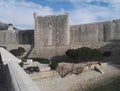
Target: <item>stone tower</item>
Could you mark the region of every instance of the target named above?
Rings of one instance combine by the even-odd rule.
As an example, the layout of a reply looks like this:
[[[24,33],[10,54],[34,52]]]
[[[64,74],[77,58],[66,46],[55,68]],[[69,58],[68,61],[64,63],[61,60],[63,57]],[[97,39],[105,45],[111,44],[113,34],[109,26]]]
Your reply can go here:
[[[14,29],[13,30],[13,25],[12,24],[8,24],[8,31],[13,31]]]
[[[70,42],[69,35],[70,37],[69,28],[69,17],[67,13],[65,13],[61,15],[56,15],[42,16],[38,16],[38,14],[36,13],[34,13],[35,27],[34,37],[34,41],[35,45],[44,46],[42,47],[49,46],[65,46],[69,45],[69,40]]]

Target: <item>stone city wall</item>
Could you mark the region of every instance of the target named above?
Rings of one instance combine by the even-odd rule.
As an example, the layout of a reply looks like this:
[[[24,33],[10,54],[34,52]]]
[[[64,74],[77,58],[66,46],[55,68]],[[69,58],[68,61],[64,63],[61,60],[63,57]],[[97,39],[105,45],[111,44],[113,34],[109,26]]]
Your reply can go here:
[[[88,47],[93,48],[97,48],[108,51],[120,51],[120,46],[119,48],[120,42],[119,44],[120,38],[120,19],[117,20],[102,22],[87,24],[76,25],[72,25],[70,28],[70,47],[73,48],[77,48],[85,46]]]
[[[35,21],[35,31],[34,38],[35,42],[34,46],[35,46],[32,52],[32,57],[34,53],[34,57],[35,56],[51,58],[51,57],[56,56],[64,55],[67,49],[72,48],[76,49],[77,48],[83,47],[98,48],[105,51],[120,51],[120,46],[119,48],[120,43],[118,42],[120,39],[120,21],[119,19],[117,20],[102,22],[88,24],[74,25],[70,26],[69,23],[69,18],[68,14],[62,14],[64,15],[60,15],[42,16],[34,15]]]
[[[119,44],[120,38],[120,19],[110,21],[94,23],[77,25],[69,25],[69,16],[66,12],[65,14],[57,15],[43,16],[39,16],[36,14],[34,14],[35,30],[36,31],[0,31],[0,46],[4,45],[5,46],[6,46],[9,51],[11,47],[12,48],[17,48],[14,46],[21,46],[21,45],[25,48],[29,51],[29,57],[38,57],[51,58],[55,56],[57,56],[64,55],[67,49],[74,48],[74,49],[82,47],[98,48],[105,51],[120,51],[120,42]],[[28,47],[26,48],[26,46],[30,46]]]
[[[70,27],[71,39],[71,44],[79,44],[81,42],[107,42],[120,41],[120,20],[115,20],[111,21],[96,23],[86,24],[78,25],[74,25]]]
[[[33,44],[34,42],[34,31],[16,31],[18,30],[14,31],[10,31],[4,30],[5,31],[0,31],[0,45],[5,44],[5,45],[14,44]]]
[[[2,31],[0,31],[0,47],[3,47],[10,51],[10,50],[14,49],[18,49],[18,47],[23,47],[26,51],[24,54],[24,56],[28,54],[33,46],[34,38],[34,31],[16,31],[18,30],[14,31],[10,31],[4,30]]]

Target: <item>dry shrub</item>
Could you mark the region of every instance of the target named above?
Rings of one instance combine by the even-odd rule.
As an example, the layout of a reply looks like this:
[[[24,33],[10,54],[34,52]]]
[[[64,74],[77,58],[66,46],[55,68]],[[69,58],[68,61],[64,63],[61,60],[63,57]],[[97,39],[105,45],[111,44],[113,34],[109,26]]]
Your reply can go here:
[[[80,64],[74,64],[72,71],[72,74],[76,74],[76,75],[80,74],[83,70],[84,69],[84,65],[79,63]]]
[[[84,65],[83,65],[79,63],[80,64],[67,63],[59,63],[57,69],[58,74],[59,73],[62,78],[66,76],[68,74],[77,74],[77,75],[83,71],[84,67]]]
[[[59,63],[57,69],[58,73],[62,76],[60,77],[65,77],[68,73],[69,75],[69,71],[70,72],[72,68],[72,64],[70,63]]]

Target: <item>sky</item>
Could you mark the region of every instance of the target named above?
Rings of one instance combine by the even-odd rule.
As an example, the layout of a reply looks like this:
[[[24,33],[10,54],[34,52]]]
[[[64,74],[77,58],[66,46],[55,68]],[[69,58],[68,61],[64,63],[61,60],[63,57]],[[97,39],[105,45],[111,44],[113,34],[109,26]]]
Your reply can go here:
[[[104,21],[118,19],[120,19],[120,0],[0,0],[0,22],[3,22],[8,24],[11,23],[16,27],[20,29],[33,29],[34,27],[34,22],[33,13],[36,12],[40,15],[43,16],[47,15],[51,15],[55,14],[56,15],[65,13],[63,12],[68,12],[70,17],[70,23],[71,25],[88,23]]]

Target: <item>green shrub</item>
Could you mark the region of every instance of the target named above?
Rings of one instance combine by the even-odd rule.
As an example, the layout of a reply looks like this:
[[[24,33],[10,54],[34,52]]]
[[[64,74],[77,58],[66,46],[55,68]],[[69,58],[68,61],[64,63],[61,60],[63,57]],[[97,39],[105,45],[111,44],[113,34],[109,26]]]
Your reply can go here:
[[[102,57],[102,55],[103,55],[101,51],[97,49],[93,49],[92,52],[92,58],[95,59]]]
[[[20,47],[19,46],[18,50],[21,56],[24,52],[26,52],[24,48]]]
[[[15,56],[18,56],[19,54],[18,49],[14,49],[10,50],[10,52],[11,53]]]
[[[45,58],[30,58],[34,60],[32,61],[38,61],[39,63],[48,64],[50,63],[50,60]]]
[[[77,56],[76,54],[77,59],[81,60],[82,61],[87,61],[92,59],[92,49],[91,49],[87,47],[81,47],[83,48],[78,48],[77,51]]]
[[[69,49],[66,51],[66,55],[70,57],[75,57],[76,56],[76,52],[75,51],[77,50],[73,49]]]
[[[53,60],[55,61],[51,61],[50,67],[52,68],[50,69],[56,69],[58,65],[59,61],[55,60],[57,61]]]
[[[65,61],[55,58],[54,58],[52,59],[51,60],[51,64],[50,65],[51,69],[56,69],[58,65],[58,63],[63,62]]]
[[[109,51],[105,51],[103,54],[104,57],[110,57],[111,56],[111,52]]]
[[[100,57],[102,57],[102,55],[101,51],[97,49],[93,49],[86,47],[81,47],[83,48],[73,49],[69,49],[66,51],[66,55],[70,57],[77,59],[73,61],[75,62],[88,61],[90,61],[94,59],[96,59]]]
[[[17,48],[19,49],[13,49],[9,51],[15,56],[19,56],[23,55],[23,54],[25,51],[25,49],[21,47]]]

